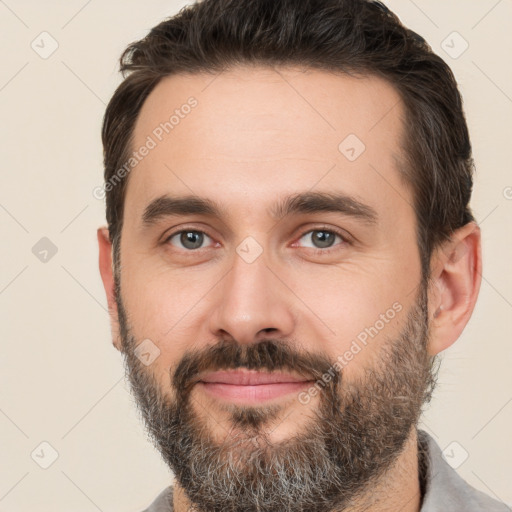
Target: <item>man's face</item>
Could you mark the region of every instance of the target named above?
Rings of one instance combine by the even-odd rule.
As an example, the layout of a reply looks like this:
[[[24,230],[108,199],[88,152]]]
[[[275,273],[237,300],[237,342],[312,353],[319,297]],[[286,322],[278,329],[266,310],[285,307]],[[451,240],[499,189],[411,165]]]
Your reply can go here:
[[[125,198],[117,302],[124,351],[134,392],[160,450],[193,501],[209,510],[223,506],[233,510],[275,510],[279,502],[289,510],[320,510],[350,502],[372,478],[382,473],[400,452],[414,425],[431,378],[426,343],[428,336],[426,290],[422,284],[412,192],[400,178],[395,159],[401,152],[403,106],[392,86],[377,78],[355,78],[316,71],[301,72],[291,69],[239,68],[217,75],[174,76],[163,79],[146,100],[136,124],[132,149],[138,149],[151,138],[157,143],[131,172]],[[212,372],[237,369],[248,379],[262,373],[281,373],[276,384],[249,385],[247,380],[233,384],[232,377]],[[193,96],[198,103],[167,133],[156,129]],[[188,209],[161,198],[191,198]],[[140,342],[142,348],[139,361],[133,350]],[[206,211],[200,201],[217,208]]]

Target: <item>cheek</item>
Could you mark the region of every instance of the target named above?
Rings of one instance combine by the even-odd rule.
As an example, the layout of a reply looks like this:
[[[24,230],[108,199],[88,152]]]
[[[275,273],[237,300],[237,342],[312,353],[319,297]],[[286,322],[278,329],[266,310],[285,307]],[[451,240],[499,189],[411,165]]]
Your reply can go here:
[[[321,271],[296,273],[295,277],[289,273],[288,279],[298,284],[292,288],[302,306],[306,324],[299,327],[299,333],[304,328],[320,341],[309,340],[310,347],[314,350],[313,342],[323,349],[333,362],[340,361],[343,366],[354,368],[368,365],[370,361],[380,349],[383,341],[395,338],[403,324],[403,317],[413,298],[402,274],[401,281],[391,279],[388,275],[394,275],[391,268],[387,269],[382,259],[372,272],[371,266],[359,267],[355,265],[340,267],[325,267]]]
[[[126,264],[123,270],[129,278],[122,280],[122,293],[123,301],[128,317],[132,335],[135,336],[137,344],[147,340],[151,342],[149,346],[154,348],[158,355],[148,368],[152,370],[159,380],[168,386],[169,380],[169,369],[179,361],[187,347],[191,345],[191,320],[194,316],[194,306],[198,304],[204,292],[200,287],[191,285],[190,281],[178,276],[178,273],[150,272],[146,269],[142,272],[142,265],[130,267]]]

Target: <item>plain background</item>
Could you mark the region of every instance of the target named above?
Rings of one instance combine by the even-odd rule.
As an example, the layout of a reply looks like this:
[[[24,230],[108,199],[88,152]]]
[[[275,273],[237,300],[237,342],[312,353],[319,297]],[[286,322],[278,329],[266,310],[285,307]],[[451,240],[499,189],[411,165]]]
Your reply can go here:
[[[96,228],[104,222],[104,202],[93,197],[92,190],[102,184],[101,121],[105,106],[119,81],[118,58],[127,44],[144,36],[151,27],[179,10],[186,2],[151,0],[45,2],[0,0],[0,31],[2,35],[0,79],[0,127],[2,180],[0,217],[2,228],[0,299],[2,318],[0,373],[0,511],[139,512],[172,480],[172,475],[146,437],[124,378],[122,358],[112,345],[105,298],[97,266]],[[472,205],[483,232],[484,273],[480,297],[471,321],[458,342],[446,352],[435,397],[424,416],[423,425],[458,466],[458,472],[474,486],[512,506],[512,376],[512,248],[510,224],[512,219],[511,127],[512,103],[511,31],[512,1],[395,0],[387,2],[405,24],[422,35],[453,69],[463,95],[477,169]],[[51,50],[52,38],[59,46],[46,60],[39,53]],[[59,456],[47,470],[39,466],[51,460],[54,449]]]

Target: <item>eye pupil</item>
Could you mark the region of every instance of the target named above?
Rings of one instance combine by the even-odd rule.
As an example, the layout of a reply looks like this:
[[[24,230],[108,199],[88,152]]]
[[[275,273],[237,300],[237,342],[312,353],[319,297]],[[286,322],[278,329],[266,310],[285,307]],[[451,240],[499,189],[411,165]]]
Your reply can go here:
[[[183,245],[183,246],[189,249],[197,249],[202,245],[203,241],[203,234],[199,232],[193,231],[186,231],[182,233],[181,232],[180,241]]]
[[[334,234],[327,231],[315,231],[313,232],[317,235],[312,237],[314,238],[315,244],[319,244],[318,246],[322,248],[328,247],[331,246],[334,241],[335,234],[334,236]]]

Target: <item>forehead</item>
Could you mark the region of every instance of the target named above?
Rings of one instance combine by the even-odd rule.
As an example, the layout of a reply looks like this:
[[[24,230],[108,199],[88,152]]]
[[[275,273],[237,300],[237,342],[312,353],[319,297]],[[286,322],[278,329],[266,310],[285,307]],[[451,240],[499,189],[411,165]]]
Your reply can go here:
[[[401,153],[404,111],[399,95],[391,84],[375,76],[356,77],[311,69],[248,66],[234,68],[218,74],[177,74],[162,79],[145,101],[135,125],[131,150],[149,148],[130,172],[125,202],[140,214],[149,201],[166,193],[229,198],[247,211],[273,197],[315,187],[325,190],[336,188],[357,197],[374,194],[376,186],[386,193],[389,208],[397,200],[396,189],[403,188],[397,169],[396,159]]]

